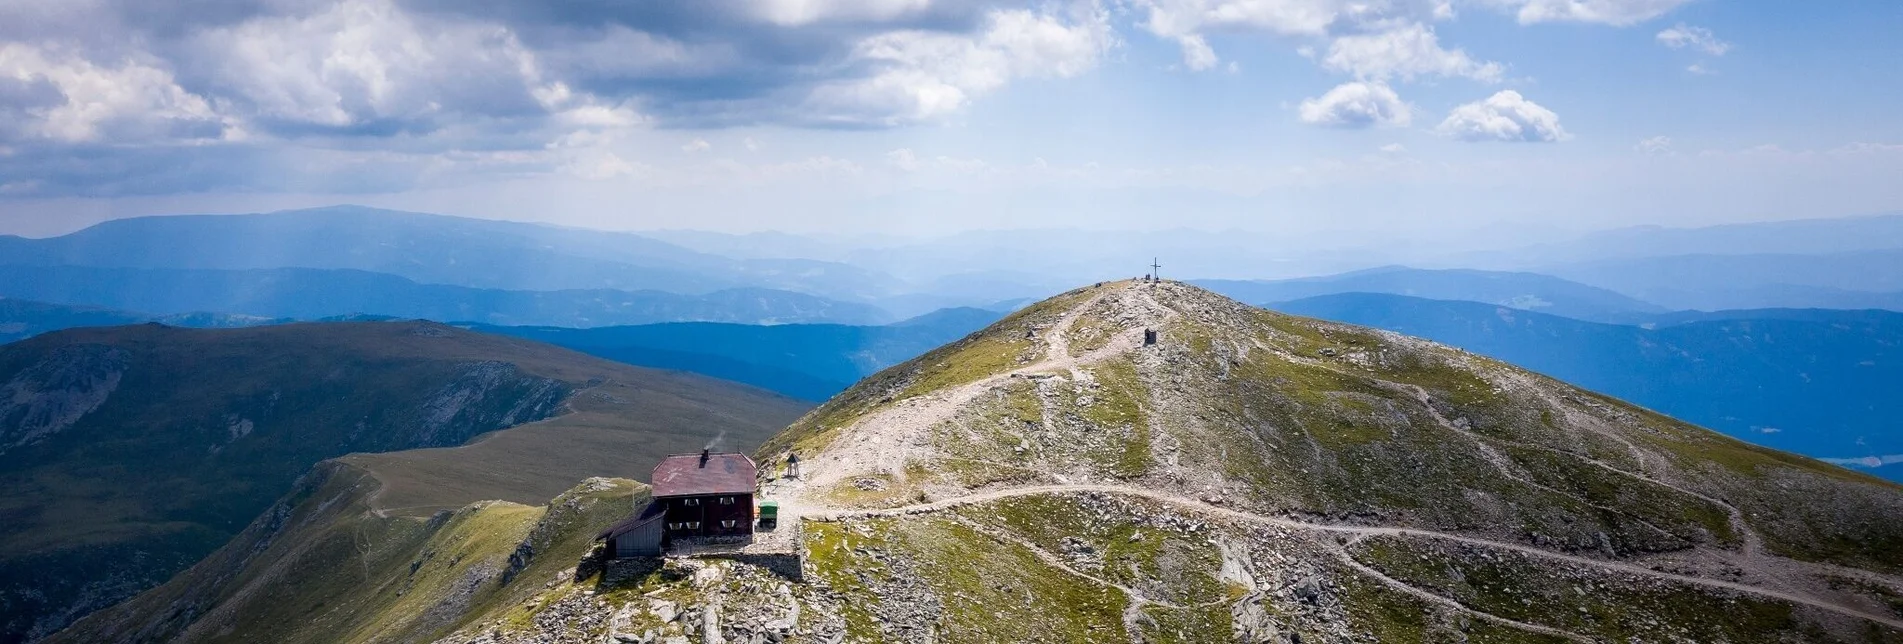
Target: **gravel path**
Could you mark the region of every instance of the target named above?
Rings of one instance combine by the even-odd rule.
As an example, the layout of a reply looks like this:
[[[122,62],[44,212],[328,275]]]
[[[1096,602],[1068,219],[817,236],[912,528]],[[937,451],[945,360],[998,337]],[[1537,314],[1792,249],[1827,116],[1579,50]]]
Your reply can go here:
[[[825,521],[878,517],[894,517],[933,513],[964,506],[1026,496],[1052,495],[1101,494],[1137,497],[1240,522],[1289,529],[1359,536],[1410,536],[1447,540],[1520,553],[1534,557],[1700,586],[1723,589],[1796,603],[1875,622],[1903,631],[1903,621],[1851,609],[1811,597],[1739,583],[1674,574],[1627,563],[1601,560],[1549,551],[1529,546],[1415,528],[1321,524],[1256,514],[1152,489],[1115,485],[1076,484],[1031,486],[993,490],[933,502],[886,509],[837,509],[809,514],[809,518]]]

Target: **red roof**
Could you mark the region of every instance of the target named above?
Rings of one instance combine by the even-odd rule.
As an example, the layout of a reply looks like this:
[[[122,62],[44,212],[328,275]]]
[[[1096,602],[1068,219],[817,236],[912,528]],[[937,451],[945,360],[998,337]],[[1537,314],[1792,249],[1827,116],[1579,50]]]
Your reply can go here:
[[[746,455],[738,453],[708,453],[703,464],[703,453],[669,455],[655,467],[651,478],[652,496],[657,497],[685,496],[718,494],[749,494],[755,492],[756,466]]]

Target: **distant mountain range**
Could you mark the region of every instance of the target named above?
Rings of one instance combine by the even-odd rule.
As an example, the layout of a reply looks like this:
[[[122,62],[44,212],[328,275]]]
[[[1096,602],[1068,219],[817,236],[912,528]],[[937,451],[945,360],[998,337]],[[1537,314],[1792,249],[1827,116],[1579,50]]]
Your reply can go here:
[[[998,311],[970,308],[947,309],[886,325],[796,324],[771,325],[697,322],[612,326],[582,329],[556,326],[513,326],[460,321],[455,324],[483,332],[533,339],[623,363],[647,367],[692,372],[748,384],[806,400],[824,400],[863,377],[990,324],[1005,314]],[[0,298],[0,344],[66,328],[114,326],[152,322],[178,327],[219,328],[291,323],[294,319],[202,313],[156,315],[119,310]],[[402,316],[352,314],[306,318],[317,321],[378,321],[407,319]]]
[[[1384,294],[1350,293],[1278,303],[1271,308],[1290,313],[1386,329],[1454,345],[1640,404],[1757,443],[1815,456],[1842,459],[1903,454],[1903,434],[1895,422],[1903,410],[1903,322],[1903,314],[1885,311],[1740,311],[1664,314],[1647,323],[1655,328],[1595,323],[1474,302],[1443,301]]]
[[[354,270],[285,268],[233,270],[205,269],[169,269],[17,265],[0,265],[0,294],[6,297],[149,312],[162,315],[208,311],[274,318],[314,319],[359,313],[397,317],[510,325],[597,326],[691,320],[764,324],[803,322],[874,324],[890,321],[884,311],[870,305],[838,301],[808,294],[755,288],[735,288],[700,294],[611,290],[517,291],[419,283],[393,275]]]
[[[635,234],[343,206],[248,215],[142,217],[109,221],[63,236],[38,240],[0,235],[0,263],[163,269],[209,269],[232,270],[290,268],[349,269],[397,275],[421,283],[509,290],[615,289],[700,293],[742,287],[792,290],[843,299],[864,299],[882,296],[897,286],[890,278],[842,264],[798,259],[734,259],[697,252]]]
[[[1608,290],[1545,275],[1531,273],[1452,269],[1427,270],[1404,267],[1385,267],[1327,276],[1281,280],[1191,280],[1195,284],[1244,302],[1258,305],[1340,293],[1383,293],[1435,299],[1473,301],[1588,320],[1624,318],[1636,314],[1665,312],[1665,308]]]
[[[977,309],[950,309],[891,325],[879,326],[817,325],[800,324],[767,326],[707,323],[680,323],[584,329],[474,325],[473,330],[531,339],[634,365],[690,371],[765,388],[806,400],[822,401],[873,373],[960,338],[1001,318],[1003,313]]]
[[[1680,228],[1656,226],[1633,227],[1590,233],[1568,241],[1538,244],[1509,250],[1462,253],[1448,259],[1461,265],[1494,268],[1521,268],[1597,261],[1693,255],[1822,255],[1903,249],[1903,211],[1862,216],[1800,219]]]
[[[0,345],[47,332],[78,327],[112,326],[154,322],[170,326],[204,328],[221,328],[251,326],[285,322],[290,320],[217,313],[196,312],[167,315],[146,314],[99,307],[65,305],[0,297]]]
[[[1903,311],[1903,250],[1875,250],[1850,253],[1812,254],[1681,255],[1607,260],[1546,266],[1538,270],[1572,280],[1609,289],[1675,309],[1711,310],[1779,307],[1802,308],[1879,308]]]

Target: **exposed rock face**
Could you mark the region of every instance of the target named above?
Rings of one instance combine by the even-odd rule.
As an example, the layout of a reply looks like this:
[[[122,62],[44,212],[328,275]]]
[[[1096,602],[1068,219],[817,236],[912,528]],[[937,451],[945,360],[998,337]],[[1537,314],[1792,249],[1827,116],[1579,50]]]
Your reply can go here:
[[[469,427],[491,428],[512,426],[545,418],[553,414],[572,388],[557,380],[524,374],[513,363],[486,361],[464,365],[459,376],[429,397],[422,405],[417,439],[425,444],[466,440]]]
[[[15,373],[0,388],[0,454],[5,454],[8,450],[38,442],[70,427],[82,417],[98,408],[118,388],[129,355],[125,350],[103,345],[73,345],[58,348],[46,358]]]

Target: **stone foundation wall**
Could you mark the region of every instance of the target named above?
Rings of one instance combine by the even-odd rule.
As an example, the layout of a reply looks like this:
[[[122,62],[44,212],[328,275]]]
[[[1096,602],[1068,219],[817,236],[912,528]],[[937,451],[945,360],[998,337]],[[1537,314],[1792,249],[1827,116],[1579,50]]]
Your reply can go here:
[[[661,569],[665,560],[660,557],[633,557],[606,560],[599,585],[603,588],[613,588],[627,584]]]
[[[707,558],[722,558],[762,568],[791,581],[803,583],[803,559],[799,554],[791,553],[729,553],[706,555]]]

